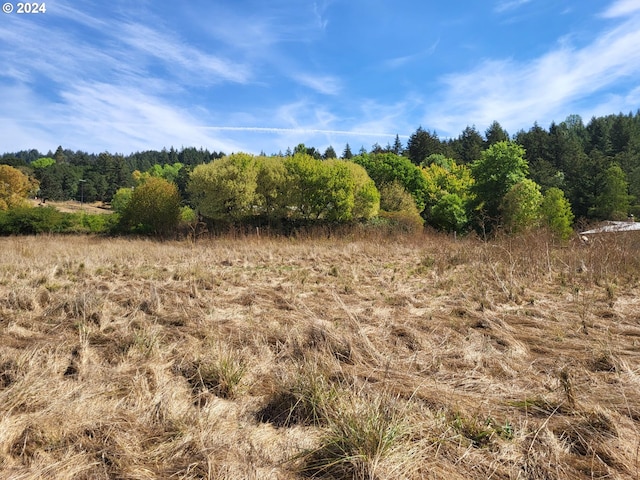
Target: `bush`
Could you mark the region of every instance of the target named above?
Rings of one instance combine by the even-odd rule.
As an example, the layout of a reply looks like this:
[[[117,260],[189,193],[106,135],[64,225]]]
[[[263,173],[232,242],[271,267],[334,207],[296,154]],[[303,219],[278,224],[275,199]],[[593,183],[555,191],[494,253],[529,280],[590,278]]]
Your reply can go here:
[[[121,226],[136,233],[164,235],[176,229],[180,219],[181,199],[176,185],[161,178],[151,176],[135,189],[123,212],[120,222]]]
[[[52,207],[32,208],[34,207],[18,207],[4,212],[0,212],[0,233],[7,235],[50,233],[60,233],[66,231],[72,223],[70,218]]]
[[[380,218],[386,221],[392,230],[405,233],[416,233],[422,230],[425,222],[419,214],[404,211],[394,212],[390,212],[380,211]]]
[[[20,207],[5,211],[0,211],[0,235],[29,235],[45,233],[107,233],[114,229],[117,219],[117,215],[93,215],[81,213],[67,213],[61,212],[52,207]]]
[[[191,202],[202,215],[210,219],[220,221],[227,221],[242,220],[251,215],[256,201],[256,193],[258,170],[255,159],[252,155],[244,153],[237,153],[207,164],[197,165],[191,174],[187,189],[191,197]]]

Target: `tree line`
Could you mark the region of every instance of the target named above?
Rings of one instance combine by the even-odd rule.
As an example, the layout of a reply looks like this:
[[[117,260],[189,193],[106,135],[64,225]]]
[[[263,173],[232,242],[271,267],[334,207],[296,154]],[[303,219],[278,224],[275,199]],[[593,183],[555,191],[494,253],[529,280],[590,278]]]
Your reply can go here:
[[[231,154],[192,148],[139,152],[127,156],[107,153],[93,154],[59,149],[43,154],[35,150],[3,154],[0,163],[0,210],[8,210],[21,196],[34,195],[53,200],[103,201],[112,203],[122,229],[165,233],[179,222],[199,219],[212,224],[257,224],[279,228],[291,224],[362,222],[392,224],[400,228],[419,228],[423,223],[440,230],[463,232],[473,229],[484,234],[502,229],[511,233],[543,224],[566,238],[575,219],[598,220],[623,218],[640,213],[640,112],[596,117],[586,124],[576,114],[545,129],[536,124],[511,136],[496,121],[482,134],[474,127],[467,127],[457,138],[441,140],[436,133],[417,128],[404,146],[398,137],[384,148],[377,144],[353,154],[348,143],[339,158],[332,146],[322,152],[304,144],[270,155]],[[25,177],[2,182],[3,176],[14,178],[16,170]],[[171,208],[153,202],[170,200]],[[154,211],[156,219],[144,218]],[[2,186],[13,182],[14,190]]]

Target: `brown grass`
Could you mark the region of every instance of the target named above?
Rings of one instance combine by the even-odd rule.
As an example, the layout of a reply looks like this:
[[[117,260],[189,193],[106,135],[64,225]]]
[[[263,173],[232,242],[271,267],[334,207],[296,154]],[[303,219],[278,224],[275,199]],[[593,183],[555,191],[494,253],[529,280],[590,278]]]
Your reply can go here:
[[[557,245],[540,235],[490,242],[426,235],[400,238],[328,238],[314,239],[230,238],[183,242],[43,236],[0,239],[0,477],[14,479],[196,479],[395,478],[418,479],[640,479],[640,240],[632,235],[604,237],[589,245]]]
[[[83,212],[87,214],[110,214],[114,212],[102,202],[83,202],[70,200],[64,201],[56,201],[46,200],[44,204],[42,203],[40,199],[30,199],[29,204],[34,207],[43,206],[48,206],[53,207],[58,210],[65,213],[78,213]]]

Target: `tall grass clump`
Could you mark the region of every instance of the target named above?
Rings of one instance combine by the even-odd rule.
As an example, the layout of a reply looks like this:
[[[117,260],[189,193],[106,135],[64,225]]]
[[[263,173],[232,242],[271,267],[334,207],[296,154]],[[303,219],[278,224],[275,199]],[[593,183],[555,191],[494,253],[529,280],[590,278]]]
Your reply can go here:
[[[366,401],[353,397],[349,402],[332,411],[328,419],[328,424],[320,440],[320,446],[304,454],[304,461],[300,470],[305,476],[368,480],[376,479],[386,469],[391,468],[385,474],[398,473],[402,468],[402,461],[395,461],[392,467],[383,463],[395,453],[407,450],[404,443],[409,431],[395,402],[384,395]]]

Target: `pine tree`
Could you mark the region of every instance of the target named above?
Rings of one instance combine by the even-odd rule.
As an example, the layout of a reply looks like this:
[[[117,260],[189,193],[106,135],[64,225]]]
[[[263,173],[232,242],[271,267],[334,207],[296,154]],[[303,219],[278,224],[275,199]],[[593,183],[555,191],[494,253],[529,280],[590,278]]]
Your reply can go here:
[[[351,149],[348,143],[347,143],[343,152],[342,157],[344,159],[350,160],[353,156]]]
[[[402,155],[404,150],[402,143],[399,138],[399,134],[396,134],[395,140],[393,145],[391,149],[391,152],[397,155]]]

